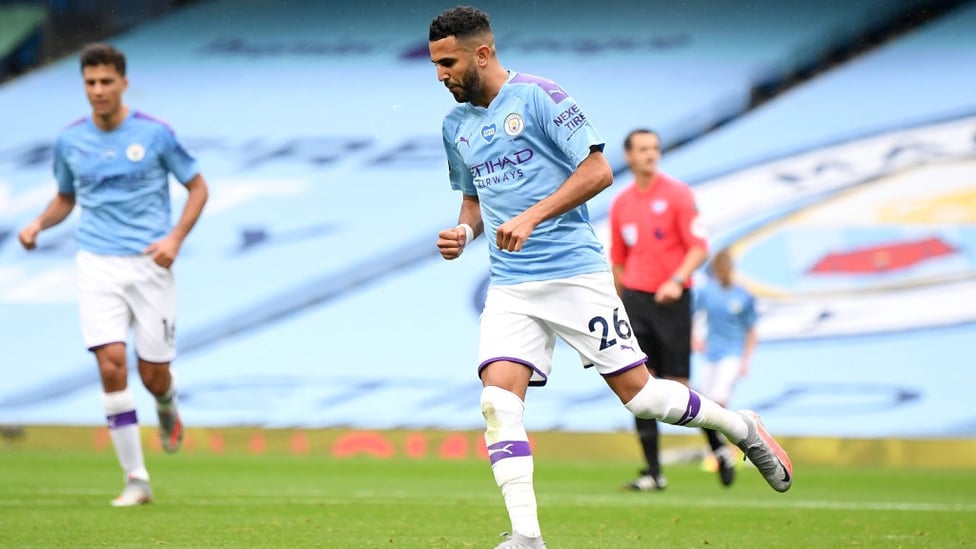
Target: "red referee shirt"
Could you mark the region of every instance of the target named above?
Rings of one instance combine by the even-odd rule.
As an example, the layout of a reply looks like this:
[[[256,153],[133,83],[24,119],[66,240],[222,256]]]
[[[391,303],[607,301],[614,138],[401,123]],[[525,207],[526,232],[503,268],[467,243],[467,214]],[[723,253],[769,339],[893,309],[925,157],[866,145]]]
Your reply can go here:
[[[643,191],[633,184],[615,197],[610,210],[611,239],[610,256],[612,264],[624,266],[621,282],[625,288],[653,293],[667,280],[674,275],[689,249],[699,246],[707,250],[707,241],[698,214],[691,188],[684,183],[658,172],[650,188]],[[685,285],[691,287],[690,276]]]

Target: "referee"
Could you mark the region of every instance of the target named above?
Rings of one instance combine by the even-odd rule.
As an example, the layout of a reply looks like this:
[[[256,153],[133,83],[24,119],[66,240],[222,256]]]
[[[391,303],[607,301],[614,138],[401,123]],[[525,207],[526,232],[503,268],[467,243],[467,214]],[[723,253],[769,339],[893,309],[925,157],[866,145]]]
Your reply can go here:
[[[616,196],[610,210],[611,238],[610,256],[615,284],[630,320],[639,345],[648,355],[647,366],[653,376],[671,379],[689,386],[692,324],[691,275],[708,257],[708,245],[691,189],[684,183],[657,171],[661,153],[659,136],[649,129],[636,129],[629,133],[624,142],[626,158],[634,177],[633,184]],[[636,427],[647,465],[636,480],[625,485],[628,489],[646,491],[663,489],[667,484],[660,465],[657,420],[636,418]],[[721,436],[716,431],[704,430],[715,455],[722,484],[727,487],[734,481],[734,465],[732,455]]]

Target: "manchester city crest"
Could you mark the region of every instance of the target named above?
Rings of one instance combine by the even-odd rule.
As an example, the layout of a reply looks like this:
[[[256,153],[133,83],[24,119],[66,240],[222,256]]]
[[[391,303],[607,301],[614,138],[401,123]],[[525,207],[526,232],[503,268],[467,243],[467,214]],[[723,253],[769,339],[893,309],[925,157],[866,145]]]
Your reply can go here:
[[[520,135],[524,129],[524,121],[519,113],[511,113],[505,118],[503,126],[506,134],[514,137]]]

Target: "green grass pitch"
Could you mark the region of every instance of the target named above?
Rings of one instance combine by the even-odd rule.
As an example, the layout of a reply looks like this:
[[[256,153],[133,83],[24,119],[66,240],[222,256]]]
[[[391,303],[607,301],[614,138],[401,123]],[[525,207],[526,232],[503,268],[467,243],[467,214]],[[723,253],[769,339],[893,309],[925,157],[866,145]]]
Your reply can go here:
[[[121,476],[111,452],[0,449],[0,547],[174,547],[475,548],[493,548],[509,524],[487,462],[472,458],[454,461],[399,458],[389,460],[276,455],[147,455],[157,501],[137,508],[115,509],[107,504],[121,487]],[[635,473],[635,465],[625,461],[574,461],[539,458],[536,463],[536,483],[542,524],[549,549],[658,547],[667,548],[743,548],[924,547],[976,547],[976,474],[970,470],[839,468],[796,464],[794,488],[787,494],[775,494],[750,467],[739,467],[737,484],[723,490],[714,476],[691,464],[667,467],[670,487],[658,493],[622,493],[617,487]]]

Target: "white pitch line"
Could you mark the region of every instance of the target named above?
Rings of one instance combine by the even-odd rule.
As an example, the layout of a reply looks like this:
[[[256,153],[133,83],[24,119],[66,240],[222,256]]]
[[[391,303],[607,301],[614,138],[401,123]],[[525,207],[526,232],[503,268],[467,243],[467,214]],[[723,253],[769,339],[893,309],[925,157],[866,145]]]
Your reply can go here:
[[[710,508],[786,509],[822,510],[938,512],[976,513],[976,503],[841,501],[794,499],[790,496],[774,499],[757,500],[693,498],[640,498],[625,496],[604,495],[600,496],[540,496],[542,506],[611,507],[661,507],[680,506]],[[382,504],[387,503],[400,503],[417,497],[415,493],[401,492],[359,492],[343,495],[304,492],[299,494],[232,494],[227,497],[215,498],[208,494],[170,493],[168,498],[160,499],[160,504],[167,505],[167,499],[177,505],[190,507],[210,506],[320,505],[347,506],[362,503]],[[41,497],[0,498],[0,507],[63,507],[80,505],[78,498],[102,497],[110,499],[112,494],[85,490],[76,491],[47,492]],[[426,500],[427,505],[454,506],[460,501],[490,504],[497,503],[495,497],[473,497],[469,494]]]

